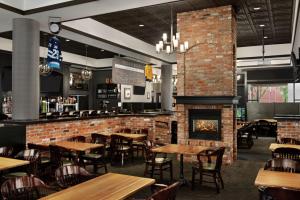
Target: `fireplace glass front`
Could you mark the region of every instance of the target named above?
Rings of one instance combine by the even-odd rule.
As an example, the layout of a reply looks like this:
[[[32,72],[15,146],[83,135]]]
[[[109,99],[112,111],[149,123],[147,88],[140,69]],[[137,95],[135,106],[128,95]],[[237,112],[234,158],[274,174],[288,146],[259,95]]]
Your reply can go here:
[[[192,139],[196,139],[215,140],[221,140],[221,110],[215,109],[191,109],[193,110],[189,110],[189,138]]]

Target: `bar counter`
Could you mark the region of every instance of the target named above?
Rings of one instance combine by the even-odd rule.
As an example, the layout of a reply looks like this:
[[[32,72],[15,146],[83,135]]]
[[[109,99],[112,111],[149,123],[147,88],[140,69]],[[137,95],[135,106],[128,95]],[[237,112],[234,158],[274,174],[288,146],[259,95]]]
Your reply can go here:
[[[20,124],[24,125],[33,124],[46,123],[59,122],[74,121],[81,120],[98,119],[105,118],[124,117],[151,117],[164,116],[162,115],[168,116],[173,115],[173,112],[143,112],[145,113],[129,114],[104,114],[95,116],[79,117],[62,117],[49,119],[45,119],[29,120],[2,120],[1,123],[6,124]]]
[[[129,128],[133,130],[148,129],[148,138],[157,140],[163,143],[170,143],[171,139],[171,121],[175,120],[175,114],[168,112],[148,112],[150,113],[130,114],[125,114],[103,115],[83,117],[65,117],[53,119],[24,120],[23,121],[13,120],[3,120],[2,123],[7,124],[17,124],[25,126],[26,143],[38,143],[36,144],[46,143],[52,141],[58,141],[65,140],[73,136],[82,135],[89,138],[92,133],[112,133],[122,128]],[[1,134],[9,134],[9,130],[8,132]]]

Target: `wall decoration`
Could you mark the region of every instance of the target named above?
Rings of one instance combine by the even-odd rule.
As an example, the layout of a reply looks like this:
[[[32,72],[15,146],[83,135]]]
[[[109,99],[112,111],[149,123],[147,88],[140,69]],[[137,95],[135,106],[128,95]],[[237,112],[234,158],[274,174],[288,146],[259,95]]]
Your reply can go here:
[[[124,88],[124,99],[131,99],[131,88]]]

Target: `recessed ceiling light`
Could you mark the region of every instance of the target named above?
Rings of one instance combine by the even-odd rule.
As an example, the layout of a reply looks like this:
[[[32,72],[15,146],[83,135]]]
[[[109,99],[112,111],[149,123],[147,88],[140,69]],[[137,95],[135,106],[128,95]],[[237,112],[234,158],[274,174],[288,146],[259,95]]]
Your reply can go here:
[[[66,42],[69,42],[71,40],[67,39],[66,38]]]
[[[106,50],[102,49],[101,48],[101,52],[104,52]]]
[[[264,39],[268,39],[268,36],[264,36]]]
[[[144,24],[139,24],[139,27],[144,27]]]
[[[265,25],[263,24],[258,25],[261,27],[265,27]]]
[[[257,11],[261,9],[261,7],[254,7],[253,10]]]

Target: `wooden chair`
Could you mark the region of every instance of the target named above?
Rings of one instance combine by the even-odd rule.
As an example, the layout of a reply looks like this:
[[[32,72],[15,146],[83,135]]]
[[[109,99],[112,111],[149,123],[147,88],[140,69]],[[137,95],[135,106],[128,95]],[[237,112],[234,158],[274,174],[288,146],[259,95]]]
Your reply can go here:
[[[214,150],[208,150],[204,152],[206,153],[201,153],[197,155],[198,162],[197,165],[193,166],[192,169],[192,189],[194,188],[195,182],[195,177],[198,172],[200,175],[200,184],[202,184],[202,182],[215,183],[216,189],[218,194],[220,191],[218,182],[220,182],[223,189],[224,187],[224,183],[221,175],[222,159],[224,154],[225,148],[226,147],[221,147]],[[214,182],[203,181],[203,176],[209,176],[213,178]],[[207,158],[207,162],[203,162],[201,161],[201,157],[205,157]],[[211,157],[216,157],[216,161],[214,162],[213,163]]]
[[[284,188],[274,187],[268,187],[263,191],[265,198],[265,199],[280,200],[299,200],[300,192],[299,190],[292,190]]]
[[[87,153],[81,156],[81,158],[83,161],[84,165],[93,165],[93,169],[95,174],[97,173],[98,169],[103,167],[105,169],[105,173],[107,173],[107,167],[105,159],[105,154],[107,146],[107,136],[101,135],[102,134],[93,133],[92,136],[92,143],[101,144],[105,145],[104,146],[96,149],[91,150],[91,152],[89,153]]]
[[[11,157],[13,153],[13,148],[11,147],[0,147],[0,157]]]
[[[17,159],[26,160],[30,162],[29,165],[24,166],[20,167],[14,168],[13,172],[7,174],[6,173],[4,177],[7,179],[12,178],[25,176],[33,174],[34,175],[38,175],[38,171],[40,155],[39,151],[34,149],[27,149],[18,153],[15,157]]]
[[[300,151],[299,149],[291,148],[279,147],[281,148],[276,148],[272,153],[272,157],[275,158],[284,158],[296,160],[300,160]]]
[[[253,145],[253,137],[252,139],[253,134],[255,131],[255,126],[252,124],[248,124],[242,127],[243,128],[238,129],[237,136],[237,142],[238,148],[241,148],[245,146],[250,149]]]
[[[288,172],[295,173],[300,171],[300,162],[289,159],[283,158],[275,158],[268,161],[267,162],[264,167],[265,170],[277,171]]]
[[[92,133],[91,136],[91,143],[99,144],[103,144],[105,147],[105,152],[104,152],[105,154],[107,150],[108,153],[110,150],[109,137],[107,135],[96,133]]]
[[[127,155],[127,157],[131,157],[132,162],[133,160],[133,156],[132,139],[123,136],[117,135],[111,135],[110,151],[111,157],[111,162],[112,164],[117,156],[121,156],[121,163],[123,167],[124,161],[124,159]]]
[[[58,168],[55,172],[55,178],[58,185],[62,188],[67,188],[83,182],[93,178],[93,177],[89,172],[82,168],[76,165],[66,165],[68,166],[63,166]]]
[[[133,148],[137,155],[137,157],[139,157],[139,153],[140,151],[143,157],[144,154],[144,143],[141,141],[133,141]],[[148,129],[140,129],[138,130],[137,130],[133,133],[138,134],[144,134],[148,135]]]
[[[50,187],[46,185],[43,181],[33,176],[25,176],[21,177],[17,177],[10,179],[7,180],[2,184],[1,189],[2,199],[7,200],[28,200],[37,199],[48,195],[53,192]]]
[[[278,143],[283,144],[293,144],[300,145],[300,141],[293,138],[280,138],[278,142]]]
[[[145,155],[145,165],[144,176],[147,176],[145,175],[150,174],[152,178],[154,175],[158,175],[160,176],[160,180],[163,180],[163,172],[165,171],[169,171],[171,181],[173,178],[173,169],[172,160],[166,157],[166,155],[163,156],[165,157],[157,157],[155,156],[157,155],[150,150],[154,147],[154,143],[152,141],[146,140],[148,141],[144,141]],[[158,172],[158,174],[154,173],[157,172]]]
[[[169,186],[158,184],[157,184],[153,187],[156,187],[160,189],[154,193],[149,197],[148,196],[147,200],[175,200],[176,198],[176,194],[180,185],[180,183],[178,182],[176,182]]]

